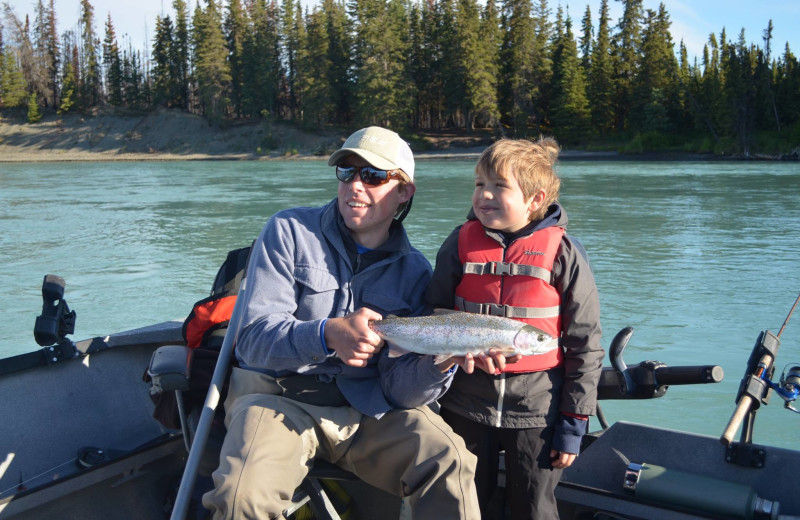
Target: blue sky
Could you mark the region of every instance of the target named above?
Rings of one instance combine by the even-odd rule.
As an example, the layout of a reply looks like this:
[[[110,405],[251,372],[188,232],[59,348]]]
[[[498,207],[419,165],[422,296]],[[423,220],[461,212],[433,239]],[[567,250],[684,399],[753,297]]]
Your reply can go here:
[[[663,0],[672,22],[671,33],[676,44],[682,39],[687,47],[690,58],[694,56],[701,57],[703,46],[707,41],[710,33],[719,34],[725,26],[729,40],[737,41],[741,29],[745,28],[746,41],[754,43],[763,48],[762,32],[772,18],[774,27],[772,49],[774,53],[782,54],[787,41],[796,57],[800,55],[800,0]],[[136,48],[142,48],[147,40],[152,40],[156,16],[161,13],[172,14],[171,8],[172,0],[89,0],[95,9],[97,33],[102,37],[107,16],[110,11],[118,37],[127,34]],[[548,5],[553,12],[560,5],[567,8],[577,31],[587,5],[591,8],[593,23],[597,23],[600,0],[577,0],[571,3],[549,0]],[[79,0],[54,0],[60,32],[75,26],[79,16]],[[10,4],[20,18],[27,14],[33,17],[36,0],[11,0]],[[617,0],[609,0],[611,22],[614,27],[622,13],[622,3]],[[644,0],[645,8],[657,10],[660,2],[656,0]],[[303,0],[304,5],[319,5],[319,1]],[[197,0],[186,0],[192,9]]]

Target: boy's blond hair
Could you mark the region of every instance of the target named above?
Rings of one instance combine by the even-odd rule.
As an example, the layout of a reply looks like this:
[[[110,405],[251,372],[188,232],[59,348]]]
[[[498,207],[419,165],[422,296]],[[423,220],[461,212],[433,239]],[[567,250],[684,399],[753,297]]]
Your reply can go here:
[[[524,139],[500,139],[487,148],[480,156],[474,172],[490,177],[495,176],[502,179],[508,179],[510,175],[515,178],[526,200],[541,189],[545,189],[546,197],[542,205],[529,219],[536,220],[543,218],[549,206],[557,200],[559,195],[560,180],[553,170],[561,148],[553,137],[541,137],[535,141]]]

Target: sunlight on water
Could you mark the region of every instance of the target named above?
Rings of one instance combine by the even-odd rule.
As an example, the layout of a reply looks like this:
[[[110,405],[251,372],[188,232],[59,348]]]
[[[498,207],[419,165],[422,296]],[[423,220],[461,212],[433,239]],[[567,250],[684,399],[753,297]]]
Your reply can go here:
[[[653,358],[671,365],[718,364],[725,370],[725,382],[716,385],[672,387],[665,398],[645,403],[608,401],[601,403],[609,419],[642,422],[719,436],[733,409],[735,394],[753,344],[762,329],[777,332],[800,289],[800,166],[796,163],[747,162],[562,162],[562,201],[570,218],[569,232],[586,246],[600,290],[605,348],[619,329],[630,325],[636,330],[624,356],[629,365]],[[46,273],[56,274],[66,279],[66,300],[77,313],[76,340],[185,317],[195,301],[208,295],[213,276],[228,250],[250,244],[271,214],[290,206],[324,204],[336,195],[333,173],[322,160],[288,162],[197,162],[0,164],[0,285],[4,296],[0,305],[0,358],[37,349],[32,333],[34,319],[41,311],[41,282]],[[465,217],[470,207],[474,161],[419,161],[417,175],[418,190],[406,225],[413,242],[432,262],[442,241]],[[795,448],[800,417],[785,410],[775,395],[770,406],[762,407],[756,426],[756,441]],[[795,316],[783,334],[775,379],[787,362],[800,363],[800,316]]]

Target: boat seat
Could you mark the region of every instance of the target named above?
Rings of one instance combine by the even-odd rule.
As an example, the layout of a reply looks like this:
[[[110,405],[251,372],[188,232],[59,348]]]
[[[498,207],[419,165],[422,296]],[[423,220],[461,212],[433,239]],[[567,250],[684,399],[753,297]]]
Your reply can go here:
[[[148,371],[151,381],[151,394],[174,392],[184,441],[188,454],[190,450],[200,415],[199,409],[186,410],[184,394],[189,388],[193,356],[193,349],[183,345],[168,345],[157,348],[152,355]],[[357,480],[356,476],[325,460],[315,459],[313,467],[293,497],[291,505],[283,513],[286,518],[308,502],[317,520],[339,520],[340,516],[321,483],[321,479],[342,480]],[[217,410],[220,420],[214,420],[198,472],[202,476],[209,477],[218,464],[220,451],[225,432],[221,416],[224,412]]]

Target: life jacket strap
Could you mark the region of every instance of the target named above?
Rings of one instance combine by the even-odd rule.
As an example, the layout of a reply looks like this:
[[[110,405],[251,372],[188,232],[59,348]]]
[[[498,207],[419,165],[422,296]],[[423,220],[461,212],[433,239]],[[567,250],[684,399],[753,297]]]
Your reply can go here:
[[[545,307],[518,307],[507,305],[501,305],[493,303],[480,303],[468,301],[461,297],[456,295],[455,300],[455,305],[460,310],[473,313],[514,318],[533,319],[558,317],[559,313],[559,306]]]
[[[484,274],[513,276],[520,275],[541,279],[549,284],[551,279],[551,271],[545,268],[531,265],[502,262],[490,262],[482,263],[468,262],[463,265],[463,274],[486,275]]]

